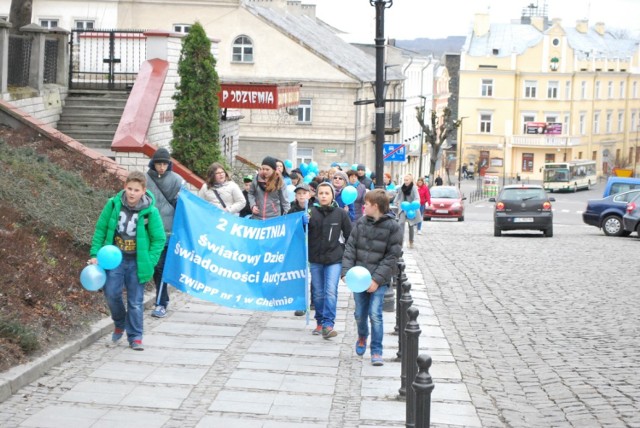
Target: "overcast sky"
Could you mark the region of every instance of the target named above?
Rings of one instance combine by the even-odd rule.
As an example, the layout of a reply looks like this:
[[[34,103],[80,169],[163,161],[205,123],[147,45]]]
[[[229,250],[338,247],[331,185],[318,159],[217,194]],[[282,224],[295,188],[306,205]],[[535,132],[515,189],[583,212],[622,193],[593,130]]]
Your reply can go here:
[[[520,17],[522,9],[532,3],[542,8],[544,0],[394,0],[392,6],[385,10],[385,34],[386,38],[411,39],[420,37],[441,38],[454,35],[466,36],[473,21],[474,13],[489,11],[491,23],[507,23]],[[607,28],[628,29],[632,35],[640,35],[640,0],[546,0],[549,18],[561,17],[563,26],[575,26],[576,20],[588,18],[590,27],[597,22],[604,22]],[[375,7],[371,6],[369,0],[306,0],[302,2],[316,4],[317,17],[335,27],[351,34],[347,41],[369,42],[374,44],[375,32]]]

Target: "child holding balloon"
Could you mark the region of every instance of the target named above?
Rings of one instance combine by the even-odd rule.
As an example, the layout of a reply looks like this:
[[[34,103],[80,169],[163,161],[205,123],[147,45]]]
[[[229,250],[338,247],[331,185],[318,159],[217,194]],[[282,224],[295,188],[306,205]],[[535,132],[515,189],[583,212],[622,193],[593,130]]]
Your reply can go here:
[[[131,171],[126,179],[124,189],[108,200],[98,219],[92,241],[89,264],[98,264],[100,260],[96,258],[102,246],[115,245],[121,250],[123,257],[119,265],[107,271],[104,293],[115,326],[111,341],[118,342],[126,330],[129,346],[135,350],[143,351],[143,310],[144,284],[151,279],[165,244],[166,238],[163,222],[159,212],[155,206],[155,200],[153,194],[147,190],[145,174],[139,171]],[[123,301],[123,286],[127,291],[127,307]]]
[[[383,313],[382,309],[384,296],[396,268],[397,261],[402,251],[402,229],[395,219],[395,215],[389,209],[389,200],[384,189],[374,189],[365,194],[364,215],[355,225],[347,242],[342,262],[341,276],[354,292],[355,308],[354,314],[358,332],[358,337],[355,347],[356,355],[363,356],[366,350],[369,331],[371,331],[371,361],[374,366],[383,366]],[[368,272],[367,278],[356,275],[355,281],[351,280],[354,266],[361,271],[363,266]]]
[[[409,247],[413,249],[414,237],[414,226],[422,220],[419,214],[420,204],[420,198],[417,187],[413,181],[413,176],[410,174],[406,174],[403,179],[403,184],[398,191],[394,201],[394,205],[402,207],[399,213],[399,222],[404,234],[405,223],[409,223]]]
[[[309,213],[308,236],[308,250],[312,283],[313,302],[315,307],[315,318],[317,325],[313,331],[314,335],[322,334],[324,339],[329,339],[338,335],[334,328],[337,307],[338,285],[340,277],[345,243],[351,232],[351,221],[346,211],[340,208],[336,202],[333,185],[326,183],[320,183],[317,190],[317,201],[311,208]]]

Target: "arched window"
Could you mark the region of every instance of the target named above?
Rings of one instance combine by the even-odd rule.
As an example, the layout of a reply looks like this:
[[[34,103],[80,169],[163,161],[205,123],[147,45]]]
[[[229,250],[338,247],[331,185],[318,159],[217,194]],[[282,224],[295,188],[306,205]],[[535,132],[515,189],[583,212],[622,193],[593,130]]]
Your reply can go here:
[[[250,38],[244,35],[240,35],[234,40],[232,54],[232,62],[242,62],[253,63],[253,44]]]

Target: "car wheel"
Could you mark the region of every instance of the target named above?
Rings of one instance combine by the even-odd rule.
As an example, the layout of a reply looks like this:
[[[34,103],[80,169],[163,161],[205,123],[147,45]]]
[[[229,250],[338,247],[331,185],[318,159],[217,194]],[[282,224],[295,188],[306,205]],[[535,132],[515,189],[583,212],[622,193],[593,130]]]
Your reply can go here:
[[[494,237],[500,237],[501,235],[501,229],[499,227],[495,226],[494,227]]]
[[[464,216],[462,216],[458,218],[459,223],[460,222],[463,222],[464,220]]]
[[[605,235],[610,236],[622,236],[624,231],[622,223],[621,218],[615,215],[609,215],[603,220],[602,225],[602,229]]]
[[[545,230],[544,231],[544,236],[547,237],[553,237],[553,226],[551,226]]]

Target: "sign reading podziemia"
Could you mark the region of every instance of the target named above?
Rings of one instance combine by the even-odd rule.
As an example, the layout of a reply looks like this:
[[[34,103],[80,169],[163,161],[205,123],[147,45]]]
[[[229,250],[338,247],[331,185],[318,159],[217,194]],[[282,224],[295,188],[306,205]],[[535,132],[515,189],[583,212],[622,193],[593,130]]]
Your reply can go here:
[[[265,220],[255,220],[243,218],[230,214],[201,199],[184,188],[179,194],[173,225],[173,232],[168,245],[163,277],[163,281],[188,294],[225,306],[249,310],[278,311],[302,310],[306,308],[305,297],[307,266],[304,230],[302,225],[303,213],[296,213]]]

